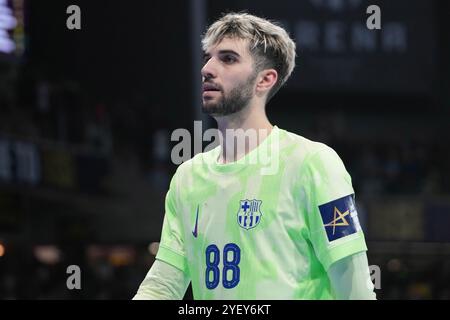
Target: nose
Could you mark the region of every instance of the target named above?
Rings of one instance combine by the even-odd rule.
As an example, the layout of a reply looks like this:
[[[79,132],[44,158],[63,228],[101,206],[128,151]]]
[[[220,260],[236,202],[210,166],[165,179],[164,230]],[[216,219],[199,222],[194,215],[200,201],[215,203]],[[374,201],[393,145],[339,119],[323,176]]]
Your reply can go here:
[[[214,78],[217,76],[217,72],[215,67],[214,64],[214,58],[210,58],[204,65],[201,70],[201,74],[204,80],[212,78]]]

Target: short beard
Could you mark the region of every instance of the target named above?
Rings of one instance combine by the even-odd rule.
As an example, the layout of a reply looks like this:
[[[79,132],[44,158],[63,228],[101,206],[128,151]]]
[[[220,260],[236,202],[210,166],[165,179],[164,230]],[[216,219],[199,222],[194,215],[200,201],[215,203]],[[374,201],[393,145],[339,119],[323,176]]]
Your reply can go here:
[[[202,112],[214,116],[224,116],[236,113],[240,111],[250,104],[249,103],[253,96],[253,88],[255,81],[257,77],[257,72],[255,71],[242,83],[240,83],[233,88],[226,97],[222,90],[223,97],[214,105],[205,106],[205,104],[202,105]]]

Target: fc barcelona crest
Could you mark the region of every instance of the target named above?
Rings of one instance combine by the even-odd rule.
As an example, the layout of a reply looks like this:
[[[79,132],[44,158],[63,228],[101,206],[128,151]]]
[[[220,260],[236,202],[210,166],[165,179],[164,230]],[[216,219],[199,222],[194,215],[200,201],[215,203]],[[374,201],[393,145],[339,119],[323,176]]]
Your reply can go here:
[[[262,216],[262,212],[260,210],[261,205],[263,201],[254,199],[252,200],[240,200],[240,204],[238,214],[237,212],[238,223],[241,227],[247,230],[251,229],[257,226],[261,220]]]

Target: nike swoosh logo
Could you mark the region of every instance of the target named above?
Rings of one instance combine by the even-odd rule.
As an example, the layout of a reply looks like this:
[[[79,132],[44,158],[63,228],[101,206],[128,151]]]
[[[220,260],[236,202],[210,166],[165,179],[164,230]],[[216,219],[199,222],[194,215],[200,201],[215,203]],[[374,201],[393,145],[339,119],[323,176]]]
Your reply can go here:
[[[198,235],[198,221],[199,205],[197,208],[196,216],[196,220],[194,230],[192,232],[193,235],[196,239]]]

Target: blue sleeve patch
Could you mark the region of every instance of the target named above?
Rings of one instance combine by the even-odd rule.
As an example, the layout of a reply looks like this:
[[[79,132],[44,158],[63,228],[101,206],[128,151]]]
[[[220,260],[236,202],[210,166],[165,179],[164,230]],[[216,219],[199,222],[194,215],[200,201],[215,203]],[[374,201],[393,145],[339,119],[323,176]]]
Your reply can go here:
[[[355,207],[354,194],[352,194],[319,206],[320,213],[322,218],[323,224],[326,231],[329,242],[336,240],[355,233],[361,229],[358,218],[356,209]]]

